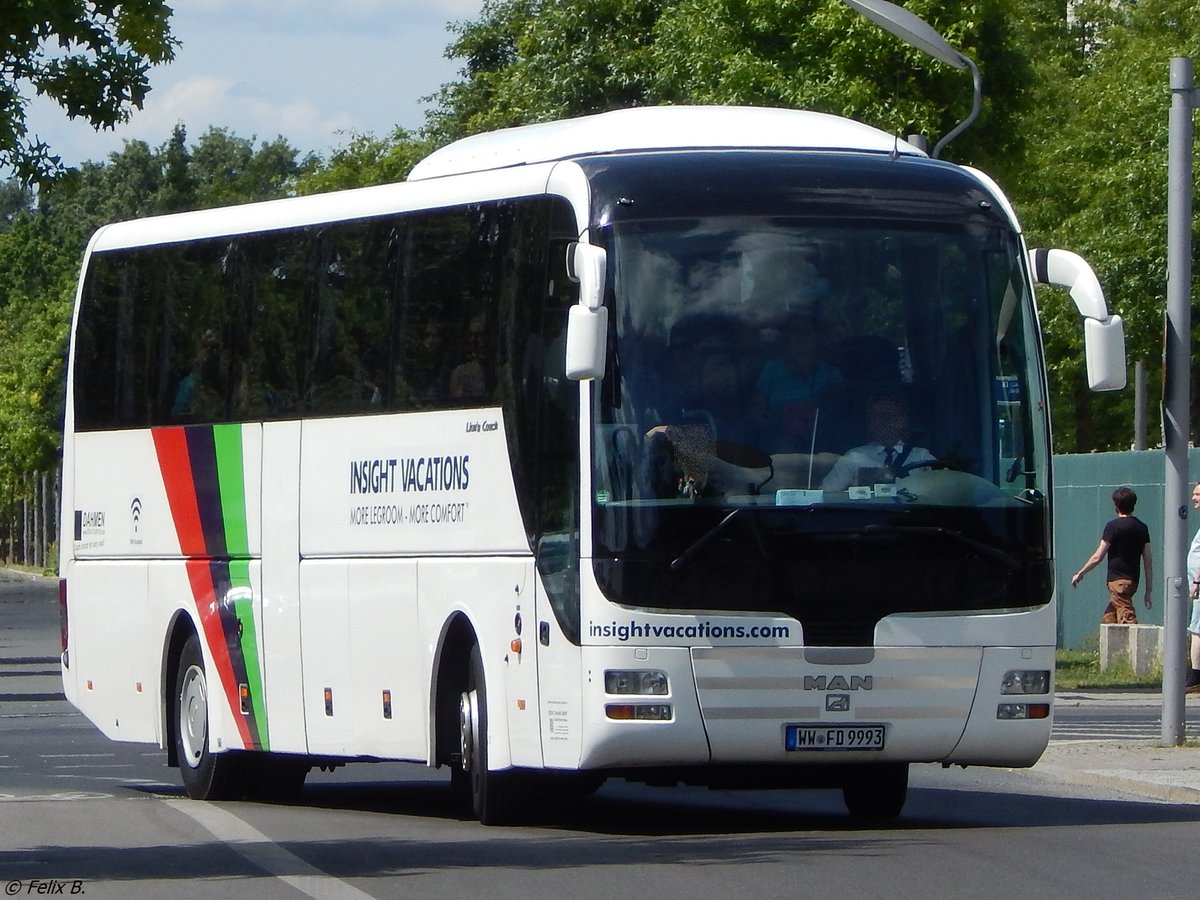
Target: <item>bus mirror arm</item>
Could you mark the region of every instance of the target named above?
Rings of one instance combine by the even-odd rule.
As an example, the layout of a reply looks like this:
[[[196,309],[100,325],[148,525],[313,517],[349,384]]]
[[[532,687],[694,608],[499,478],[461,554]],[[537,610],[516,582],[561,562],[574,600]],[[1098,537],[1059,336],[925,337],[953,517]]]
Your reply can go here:
[[[570,380],[581,380],[603,377],[605,369],[608,322],[608,310],[603,304],[605,291],[606,251],[602,248],[591,244],[573,243],[568,246],[567,265],[569,276],[580,285],[578,304],[569,310],[567,330],[565,373]]]
[[[589,309],[599,309],[603,304],[606,279],[606,251],[602,248],[594,245],[574,242],[568,245],[567,260],[567,271],[571,280],[580,284],[579,304]]]
[[[1031,249],[1029,259],[1036,283],[1057,286],[1067,289],[1084,320],[1085,347],[1089,388],[1094,391],[1122,390],[1126,385],[1127,379],[1123,322],[1120,316],[1109,314],[1103,293],[1095,273],[1084,259],[1073,252],[1057,249]]]

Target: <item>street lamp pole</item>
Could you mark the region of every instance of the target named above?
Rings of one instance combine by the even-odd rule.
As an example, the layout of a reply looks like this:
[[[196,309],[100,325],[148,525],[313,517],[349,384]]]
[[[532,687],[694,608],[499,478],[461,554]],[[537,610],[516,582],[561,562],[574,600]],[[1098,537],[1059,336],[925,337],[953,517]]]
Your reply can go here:
[[[936,144],[931,157],[937,159],[946,145],[969,127],[980,114],[982,95],[981,77],[978,68],[971,60],[948,44],[943,37],[926,22],[906,9],[887,0],[842,0],[849,6],[881,27],[915,48],[956,69],[967,69],[972,73],[973,89],[973,99],[972,108],[968,116]]]
[[[1193,111],[1200,103],[1193,85],[1192,59],[1176,56],[1170,60],[1170,90],[1167,226],[1167,314],[1164,354],[1164,426],[1165,430],[1164,547],[1165,607],[1164,611],[1162,744],[1174,746],[1184,743],[1187,600],[1190,594],[1185,561],[1188,546],[1187,523],[1189,501],[1188,448],[1190,430],[1191,232],[1193,188]]]

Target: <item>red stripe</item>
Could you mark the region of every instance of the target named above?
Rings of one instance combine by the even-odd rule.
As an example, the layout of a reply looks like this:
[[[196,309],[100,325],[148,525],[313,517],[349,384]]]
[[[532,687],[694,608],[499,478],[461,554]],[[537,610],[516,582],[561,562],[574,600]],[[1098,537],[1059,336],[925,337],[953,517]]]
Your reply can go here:
[[[207,560],[189,559],[186,564],[190,584],[200,617],[205,639],[217,670],[216,675],[225,695],[245,748],[250,749],[254,744],[246,718],[240,712],[240,698],[225,635],[221,624],[211,566]],[[208,678],[208,684],[213,684],[214,679]]]
[[[205,555],[206,551],[191,465],[184,429],[180,427],[151,429],[163,480],[182,553],[186,556]]]
[[[237,684],[217,605],[218,601],[207,552],[199,510],[194,477],[184,429],[180,427],[151,429],[163,481],[182,554],[189,557],[185,563],[191,589],[200,619],[204,640],[208,647],[216,670],[208,680],[210,685],[219,684],[231,711],[245,748],[253,746],[249,725],[240,712],[240,701]]]

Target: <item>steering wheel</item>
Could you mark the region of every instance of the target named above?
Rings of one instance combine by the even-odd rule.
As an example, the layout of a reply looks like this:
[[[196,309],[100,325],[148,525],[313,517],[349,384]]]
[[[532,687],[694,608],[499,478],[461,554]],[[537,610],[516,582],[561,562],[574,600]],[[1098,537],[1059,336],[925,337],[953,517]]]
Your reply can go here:
[[[938,470],[965,471],[964,467],[960,461],[948,459],[931,459],[905,463],[895,471],[895,478],[903,478],[916,469],[927,468]]]

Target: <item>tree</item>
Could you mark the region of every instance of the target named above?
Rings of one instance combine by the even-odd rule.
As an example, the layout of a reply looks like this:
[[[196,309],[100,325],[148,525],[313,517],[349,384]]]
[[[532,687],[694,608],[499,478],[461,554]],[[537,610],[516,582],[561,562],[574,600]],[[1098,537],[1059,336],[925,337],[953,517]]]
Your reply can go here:
[[[53,236],[44,219],[29,213],[18,216],[10,229],[0,235],[0,443],[0,487],[11,487],[22,474],[52,469],[58,447],[62,405],[62,384],[66,326],[70,316],[71,287],[75,276],[74,267],[54,243]]]
[[[27,212],[31,209],[33,201],[33,192],[26,186],[15,179],[11,179],[0,183],[0,233],[9,230],[20,215]]]
[[[1027,165],[1010,190],[1033,245],[1064,245],[1084,255],[1097,270],[1111,309],[1125,318],[1128,358],[1149,362],[1150,396],[1160,396],[1163,317],[1165,309],[1168,70],[1169,57],[1200,55],[1200,11],[1191,0],[1144,0],[1130,5],[1101,1],[1078,4],[1072,24],[1063,23],[1056,44],[1038,56],[1039,102],[1031,106],[1021,125],[1025,132],[1042,136],[1031,147]],[[1070,300],[1054,291],[1039,295],[1051,383],[1057,449],[1080,451],[1128,447],[1132,436],[1132,390],[1110,395],[1091,395],[1084,382],[1081,324]],[[1200,398],[1193,389],[1192,421],[1200,425]]]
[[[456,24],[457,39],[447,53],[465,60],[462,79],[443,88],[426,127],[439,142],[490,129],[643,104],[684,103],[767,105],[806,108],[854,117],[900,135],[920,131],[934,138],[949,131],[971,108],[971,83],[963,74],[927,57],[886,33],[837,0],[494,0],[485,4],[478,21]],[[1021,41],[1014,0],[917,0],[906,5],[942,31],[982,68],[987,86],[981,121],[953,145],[955,157],[981,164],[1020,153],[1020,132],[1011,124],[1027,98],[1033,48]]]
[[[299,194],[310,194],[398,182],[404,180],[415,165],[434,148],[432,143],[401,128],[396,128],[389,137],[381,139],[369,134],[355,134],[348,144],[334,151],[329,159],[311,167],[298,177],[295,188]]]
[[[666,8],[656,30],[655,56],[660,66],[660,93],[679,102],[764,105],[809,109],[850,117],[899,135],[921,133],[934,142],[965,118],[971,107],[972,85],[966,73],[948,67],[904,43],[837,0],[680,0]],[[1020,133],[1011,126],[1032,76],[1028,47],[1019,28],[1015,4],[1006,0],[911,0],[903,6],[922,17],[979,66],[984,80],[984,103],[979,121],[945,150],[947,157],[992,168],[996,160],[1021,153]]]
[[[301,159],[298,152],[282,137],[255,146],[255,138],[242,138],[231,134],[226,129],[211,127],[198,141],[191,154],[191,177],[195,182],[195,201],[191,208],[208,208],[282,197],[292,194],[296,178],[318,165],[316,156],[308,155]]]
[[[26,122],[29,89],[56,102],[71,119],[83,117],[97,129],[111,128],[127,119],[133,108],[140,108],[150,87],[147,73],[152,65],[172,60],[177,43],[169,29],[170,7],[160,0],[9,0],[0,6],[0,165],[8,165],[24,183],[44,182],[61,172],[61,161],[43,141],[29,134]]]
[[[170,139],[155,151],[143,141],[130,141],[105,163],[87,163],[68,176],[42,186],[36,209],[28,206],[28,194],[14,189],[0,192],[0,237],[0,499],[27,474],[52,468],[61,440],[65,351],[75,285],[84,248],[92,233],[104,223],[207,206],[289,196],[296,179],[313,163],[280,139],[257,146],[222,129],[211,129],[189,148],[184,127],[177,126]]]

